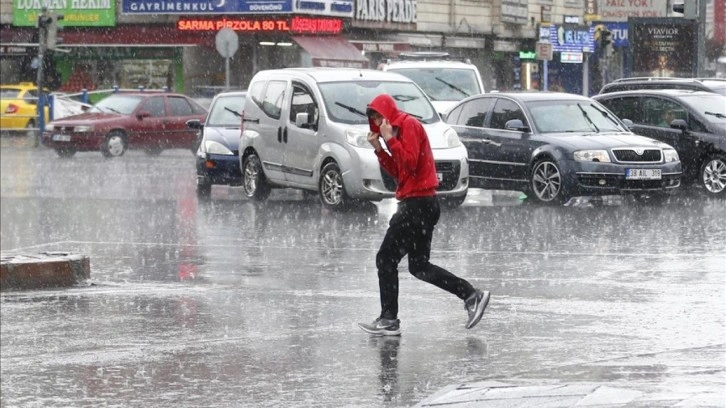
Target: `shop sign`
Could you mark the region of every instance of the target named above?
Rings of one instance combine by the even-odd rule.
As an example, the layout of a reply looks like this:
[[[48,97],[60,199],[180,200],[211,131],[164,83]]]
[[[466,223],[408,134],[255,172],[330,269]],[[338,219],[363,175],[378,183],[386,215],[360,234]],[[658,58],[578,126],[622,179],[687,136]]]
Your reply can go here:
[[[582,63],[583,61],[583,53],[581,52],[562,52],[560,55],[560,62],[563,63]]]
[[[520,49],[519,43],[515,42],[508,41],[502,40],[493,40],[493,50],[503,52],[518,52]]]
[[[337,0],[333,1],[327,0],[306,0],[302,1],[295,1],[293,5],[293,13],[308,14],[323,15],[331,17],[340,17],[353,18],[354,4],[353,0]]]
[[[228,28],[234,31],[241,32],[275,32],[304,34],[340,34],[342,31],[343,23],[341,19],[330,19],[307,17],[277,18],[250,18],[241,17],[237,18],[210,19],[192,18],[180,18],[177,22],[177,29],[181,31],[218,31],[224,28]]]
[[[364,69],[368,67],[368,61],[360,61],[340,60],[326,59],[312,58],[312,65],[318,67],[348,68]]]
[[[670,8],[668,0],[600,0],[597,8],[598,14],[602,20],[609,21],[627,21],[629,17],[666,17],[666,11]],[[686,0],[689,1],[696,1],[694,0]]]
[[[108,47],[72,47],[67,48],[71,51],[69,55],[74,58],[91,59],[109,59],[113,60],[134,59],[173,59],[177,57],[178,49],[171,47],[120,47],[116,46]]]
[[[640,76],[691,77],[697,73],[697,37],[698,21],[679,18],[661,18],[645,19],[630,19],[629,24],[629,32],[633,41],[629,44],[632,51],[632,74]]]
[[[47,7],[50,12],[61,14],[65,17],[57,22],[60,27],[108,27],[116,25],[116,0],[13,0],[13,9],[12,13],[14,26],[37,26],[38,17],[43,6]]]
[[[0,56],[15,56],[26,55],[30,53],[28,47],[11,45],[4,45],[0,47]]]
[[[355,15],[355,19],[363,21],[401,23],[415,23],[417,18],[416,0],[358,0]]]
[[[553,44],[553,51],[558,52],[576,52],[574,53],[588,52],[595,49],[594,36],[594,26],[587,27],[585,26],[563,25],[550,25],[550,37],[549,42]]]
[[[122,0],[122,12],[125,14],[243,14],[288,13],[292,12],[292,0],[194,0],[175,1],[165,0]]]

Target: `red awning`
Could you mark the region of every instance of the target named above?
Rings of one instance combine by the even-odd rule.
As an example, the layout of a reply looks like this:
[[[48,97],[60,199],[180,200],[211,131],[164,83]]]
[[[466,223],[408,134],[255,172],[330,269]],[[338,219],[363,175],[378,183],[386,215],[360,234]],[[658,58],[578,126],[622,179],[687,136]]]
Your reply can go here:
[[[293,40],[308,53],[310,54],[314,66],[331,67],[369,68],[369,63],[368,59],[364,57],[358,49],[344,38],[340,36],[293,36]]]

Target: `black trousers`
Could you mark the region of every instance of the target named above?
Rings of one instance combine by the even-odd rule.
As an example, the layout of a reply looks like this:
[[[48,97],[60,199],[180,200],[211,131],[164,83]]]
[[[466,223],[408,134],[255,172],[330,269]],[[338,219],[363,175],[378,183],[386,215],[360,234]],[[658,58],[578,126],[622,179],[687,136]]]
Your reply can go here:
[[[389,223],[389,227],[376,257],[376,264],[378,271],[381,306],[381,317],[387,319],[396,319],[398,314],[398,298],[399,290],[398,265],[404,256],[408,254],[409,272],[415,277],[449,292],[464,300],[476,291],[469,282],[454,275],[448,271],[429,262],[433,232],[440,216],[439,199],[435,196],[405,199],[399,202],[397,211],[392,217]]]

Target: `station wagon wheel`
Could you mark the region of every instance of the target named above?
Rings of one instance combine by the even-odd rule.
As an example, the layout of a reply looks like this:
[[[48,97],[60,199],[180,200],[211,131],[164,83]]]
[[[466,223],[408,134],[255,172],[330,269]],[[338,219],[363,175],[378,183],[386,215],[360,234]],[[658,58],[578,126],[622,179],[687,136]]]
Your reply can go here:
[[[532,169],[530,187],[537,200],[542,203],[559,203],[564,202],[563,182],[561,172],[556,163],[547,159],[537,161]]]
[[[242,170],[243,174],[243,188],[245,195],[249,198],[259,201],[265,200],[269,195],[271,191],[271,187],[267,182],[262,168],[261,161],[256,154],[253,153],[245,157]]]
[[[329,162],[322,169],[318,185],[320,198],[324,206],[333,209],[342,209],[347,203],[342,174],[338,165],[334,162]]]
[[[118,157],[122,156],[125,152],[127,148],[126,140],[124,132],[119,131],[111,131],[106,137],[103,144],[101,149],[102,153],[105,157]]]
[[[700,173],[700,177],[703,187],[705,187],[707,194],[712,195],[716,195],[722,197],[726,196],[726,174],[726,156],[722,155],[715,155],[706,159],[701,167]]]

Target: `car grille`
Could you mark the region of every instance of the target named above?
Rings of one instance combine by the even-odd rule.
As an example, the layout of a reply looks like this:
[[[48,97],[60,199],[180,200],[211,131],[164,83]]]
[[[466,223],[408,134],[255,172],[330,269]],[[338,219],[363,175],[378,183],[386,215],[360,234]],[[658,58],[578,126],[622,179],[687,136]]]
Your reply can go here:
[[[460,163],[456,161],[437,161],[435,164],[437,173],[442,173],[442,181],[440,181],[437,191],[446,191],[454,189],[458,183],[461,169],[460,168]],[[397,186],[397,181],[384,170],[381,167],[381,172],[384,185],[389,191],[395,191]]]
[[[612,151],[617,161],[621,162],[640,163],[659,163],[662,159],[662,153],[660,149],[645,149],[637,151],[631,148],[613,149]]]

